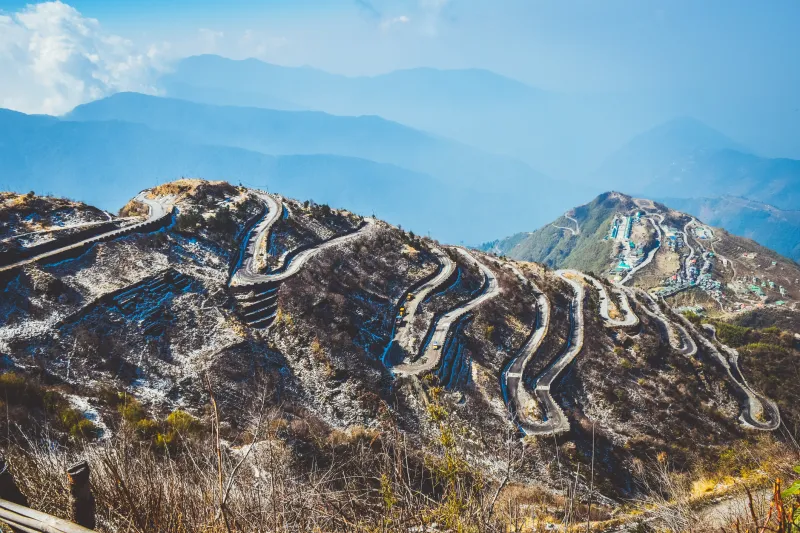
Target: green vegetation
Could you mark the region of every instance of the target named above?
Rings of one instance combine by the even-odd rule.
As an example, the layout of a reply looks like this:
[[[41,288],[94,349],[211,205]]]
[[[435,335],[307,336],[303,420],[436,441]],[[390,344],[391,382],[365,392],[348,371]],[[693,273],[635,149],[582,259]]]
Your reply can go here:
[[[100,429],[79,410],[74,408],[63,394],[56,389],[43,387],[34,380],[25,378],[16,372],[9,371],[0,374],[0,403],[0,407],[4,406],[8,407],[7,416],[10,423],[12,418],[20,418],[30,415],[38,415],[50,420],[52,425],[77,440],[94,440],[100,436]],[[15,413],[11,416],[12,408]]]
[[[572,268],[584,271],[604,272],[613,265],[610,256],[614,246],[613,242],[604,240],[610,228],[611,220],[615,212],[635,207],[629,199],[607,193],[597,197],[590,203],[576,208],[574,218],[579,221],[580,234],[574,235],[569,231],[547,225],[530,234],[522,233],[494,243],[487,243],[487,247],[494,246],[513,259],[540,262],[552,268]],[[556,226],[575,227],[573,222],[562,217],[556,221]]]

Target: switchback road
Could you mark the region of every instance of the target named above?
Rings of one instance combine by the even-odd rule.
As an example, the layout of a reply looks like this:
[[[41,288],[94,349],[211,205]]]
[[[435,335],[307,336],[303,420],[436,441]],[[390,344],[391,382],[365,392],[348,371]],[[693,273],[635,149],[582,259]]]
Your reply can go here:
[[[716,359],[726,372],[730,381],[743,397],[742,412],[740,416],[740,421],[745,427],[765,431],[775,431],[780,425],[780,414],[777,405],[770,400],[761,396],[751,389],[740,372],[737,361],[730,362],[717,348],[714,344],[698,331],[690,321],[681,315],[679,315],[687,328],[694,332],[700,343],[711,356]]]
[[[452,326],[464,315],[468,313],[484,302],[498,295],[500,291],[496,277],[492,271],[465,249],[461,248],[455,248],[466,260],[478,266],[484,275],[485,280],[483,289],[479,295],[461,306],[451,310],[439,318],[434,327],[434,332],[423,353],[419,360],[414,362],[407,362],[392,369],[396,375],[418,375],[432,370],[438,366],[444,345]]]
[[[404,302],[405,314],[402,322],[396,329],[391,342],[399,347],[407,354],[417,353],[418,349],[417,341],[421,343],[421,339],[415,338],[413,334],[413,322],[420,305],[432,292],[440,287],[455,271],[456,265],[449,255],[439,248],[432,245],[431,249],[440,265],[438,272],[435,277],[417,289],[411,300]]]
[[[376,221],[372,218],[365,218],[362,226],[354,232],[325,241],[314,247],[302,251],[295,256],[284,270],[278,273],[266,274],[258,274],[245,270],[241,276],[234,276],[232,283],[233,286],[244,288],[256,286],[276,282],[280,282],[296,274],[307,262],[321,251],[339,246],[362,237],[372,230]],[[241,271],[245,269],[240,269],[237,273]]]
[[[549,330],[550,316],[550,303],[547,297],[534,283],[527,279],[515,265],[509,263],[509,266],[520,279],[531,286],[533,291],[537,294],[537,312],[535,330],[509,365],[502,376],[501,382],[504,398],[521,430],[526,431],[521,422],[528,419],[526,414],[528,410],[536,408],[535,400],[525,388],[522,376],[526,367],[541,345]]]
[[[238,265],[231,280],[231,285],[245,285],[261,278],[257,265],[257,252],[263,248],[263,244],[268,240],[271,229],[275,222],[279,219],[282,212],[282,203],[269,194],[258,192],[257,196],[266,206],[267,212],[260,222],[248,232],[245,238],[247,244],[243,247]]]
[[[564,271],[575,276],[582,277],[590,282],[599,293],[600,301],[600,314],[606,326],[615,328],[622,327],[632,327],[639,324],[639,319],[632,310],[625,292],[618,289],[612,289],[619,297],[621,312],[626,317],[622,320],[611,318],[609,312],[609,295],[607,289],[600,281],[593,277],[575,270],[566,270]]]
[[[575,358],[582,349],[584,337],[583,301],[585,296],[583,284],[568,277],[569,273],[561,270],[555,273],[569,284],[575,293],[570,308],[570,332],[565,350],[556,360],[543,370],[535,380],[534,393],[542,409],[544,416],[542,421],[533,421],[524,416],[518,420],[523,431],[529,435],[536,435],[560,433],[569,431],[569,423],[563,411],[556,403],[552,397],[550,390],[552,385]]]

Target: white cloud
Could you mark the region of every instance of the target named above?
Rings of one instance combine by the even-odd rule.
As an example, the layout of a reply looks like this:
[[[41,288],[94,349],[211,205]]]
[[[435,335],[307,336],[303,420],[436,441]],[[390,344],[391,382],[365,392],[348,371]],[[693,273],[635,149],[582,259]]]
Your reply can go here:
[[[14,14],[0,16],[0,72],[4,76],[0,88],[0,106],[30,113],[62,114],[77,105],[119,91],[156,92],[153,84],[154,74],[161,69],[159,51],[154,48],[138,51],[133,43],[121,37],[104,33],[97,20],[82,16],[75,8],[58,1],[27,6]]]
[[[393,26],[400,24],[405,24],[409,23],[411,19],[407,15],[403,15],[388,19],[381,22],[380,26],[383,31],[387,31]]]

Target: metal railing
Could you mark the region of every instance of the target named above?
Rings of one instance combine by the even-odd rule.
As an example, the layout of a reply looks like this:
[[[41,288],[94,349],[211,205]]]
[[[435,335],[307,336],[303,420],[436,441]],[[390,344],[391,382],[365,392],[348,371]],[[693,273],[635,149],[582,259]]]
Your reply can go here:
[[[20,492],[4,458],[0,457],[0,522],[9,526],[14,533],[92,533],[95,523],[95,503],[89,479],[89,465],[84,461],[80,462],[67,469],[67,475],[69,483],[72,515],[75,522],[71,522],[27,507],[27,498]]]

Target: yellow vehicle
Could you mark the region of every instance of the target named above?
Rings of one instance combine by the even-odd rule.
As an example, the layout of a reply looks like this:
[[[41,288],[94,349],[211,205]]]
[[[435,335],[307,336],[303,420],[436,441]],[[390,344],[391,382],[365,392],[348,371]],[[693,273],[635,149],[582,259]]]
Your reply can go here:
[[[405,313],[405,309],[406,308],[402,307],[399,310],[399,314],[402,315]]]
[[[414,296],[414,294],[413,293],[409,293],[407,296],[407,300],[409,301],[413,300]]]
[[[440,349],[440,345],[438,343],[434,343],[433,346],[433,350],[436,351]]]

